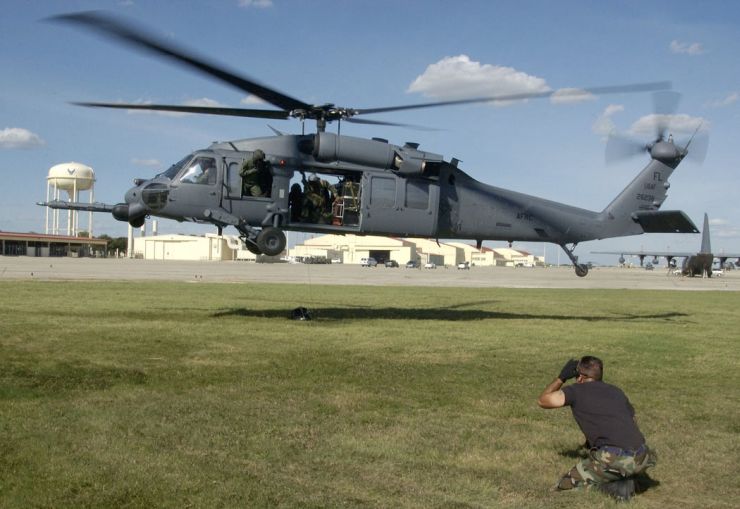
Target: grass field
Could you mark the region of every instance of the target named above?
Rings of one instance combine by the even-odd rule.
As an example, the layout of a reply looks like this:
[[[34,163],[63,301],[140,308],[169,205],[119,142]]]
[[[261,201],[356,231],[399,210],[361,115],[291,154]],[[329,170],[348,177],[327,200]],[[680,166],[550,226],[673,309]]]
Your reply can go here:
[[[535,399],[568,358],[590,353],[605,359],[605,380],[622,386],[636,408],[641,428],[660,458],[651,476],[659,483],[629,505],[636,508],[695,507],[737,507],[740,491],[737,463],[740,458],[740,292],[719,292],[345,287],[285,285],[149,283],[2,282],[0,292],[0,508],[53,507],[618,507],[596,492],[556,493],[551,490],[557,478],[574,464],[581,435],[567,410],[539,410]],[[289,310],[301,304],[312,310],[314,321],[289,321]]]

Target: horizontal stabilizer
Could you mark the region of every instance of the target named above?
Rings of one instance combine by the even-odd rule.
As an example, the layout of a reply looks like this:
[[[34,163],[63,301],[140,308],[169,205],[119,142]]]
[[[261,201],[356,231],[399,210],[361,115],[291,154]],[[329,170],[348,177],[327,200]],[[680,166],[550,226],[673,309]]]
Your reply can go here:
[[[99,202],[91,203],[71,202],[67,202],[59,200],[54,200],[47,202],[38,202],[37,204],[41,206],[46,206],[53,209],[74,210],[97,212],[112,212],[114,205],[111,205]]]
[[[699,233],[699,230],[686,214],[682,211],[637,211],[632,214],[632,219],[642,227],[645,233]]]

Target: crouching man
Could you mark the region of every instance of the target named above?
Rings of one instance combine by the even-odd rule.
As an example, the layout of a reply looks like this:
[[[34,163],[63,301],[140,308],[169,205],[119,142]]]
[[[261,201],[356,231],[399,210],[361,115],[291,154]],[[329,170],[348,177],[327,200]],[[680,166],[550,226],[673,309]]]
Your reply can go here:
[[[549,409],[570,406],[574,418],[586,438],[588,454],[558,481],[557,489],[564,490],[594,485],[602,491],[619,500],[627,500],[635,494],[634,476],[655,465],[656,459],[654,453],[648,448],[636,422],[634,409],[625,394],[618,387],[602,382],[603,364],[597,357],[585,356],[579,361],[569,360],[555,379],[544,390],[538,400],[539,407]],[[564,382],[575,377],[576,383],[563,388]]]

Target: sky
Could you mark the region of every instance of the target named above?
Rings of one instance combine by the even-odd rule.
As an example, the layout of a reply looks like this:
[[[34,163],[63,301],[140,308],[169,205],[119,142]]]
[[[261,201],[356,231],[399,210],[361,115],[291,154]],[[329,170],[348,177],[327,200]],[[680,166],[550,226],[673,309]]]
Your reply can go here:
[[[75,161],[91,166],[96,174],[95,201],[119,203],[134,178],[154,176],[190,152],[220,141],[272,135],[269,125],[287,133],[300,133],[301,125],[297,120],[271,120],[128,112],[73,106],[71,101],[184,104],[260,107],[257,101],[234,88],[72,26],[43,20],[58,14],[99,9],[135,22],[162,37],[304,102],[364,108],[509,93],[666,81],[682,96],[678,110],[668,121],[674,138],[685,142],[697,126],[709,136],[709,149],[703,163],[684,161],[673,174],[664,210],[684,210],[700,229],[704,213],[709,213],[713,252],[740,252],[740,202],[737,146],[740,136],[740,3],[729,1],[524,1],[246,0],[180,1],[110,0],[84,1],[4,0],[0,26],[0,168],[5,196],[0,202],[0,231],[44,232],[45,209],[34,204],[46,199],[46,175],[54,164]],[[378,114],[368,118],[430,127],[434,130],[342,124],[342,135],[385,138],[392,143],[418,142],[423,149],[462,161],[460,167],[482,182],[600,212],[650,160],[646,154],[607,166],[604,156],[608,132],[618,132],[646,143],[653,141],[653,99],[650,93],[603,95],[578,101],[540,99],[506,104],[480,104]],[[614,265],[617,257],[594,255],[591,251],[654,250],[699,251],[700,235],[652,234],[581,243],[575,251],[581,260]],[[94,233],[125,237],[127,226],[102,213],[94,217]],[[201,233],[215,229],[160,219],[159,233]],[[555,245],[513,243],[514,247],[566,261]]]

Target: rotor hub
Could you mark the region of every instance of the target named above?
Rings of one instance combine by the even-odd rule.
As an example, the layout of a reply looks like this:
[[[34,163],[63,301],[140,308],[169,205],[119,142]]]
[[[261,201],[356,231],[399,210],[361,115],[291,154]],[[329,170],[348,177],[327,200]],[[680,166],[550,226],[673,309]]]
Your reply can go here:
[[[659,161],[669,166],[674,167],[682,160],[685,155],[684,151],[677,147],[669,137],[669,141],[658,141],[649,148],[651,158]]]

